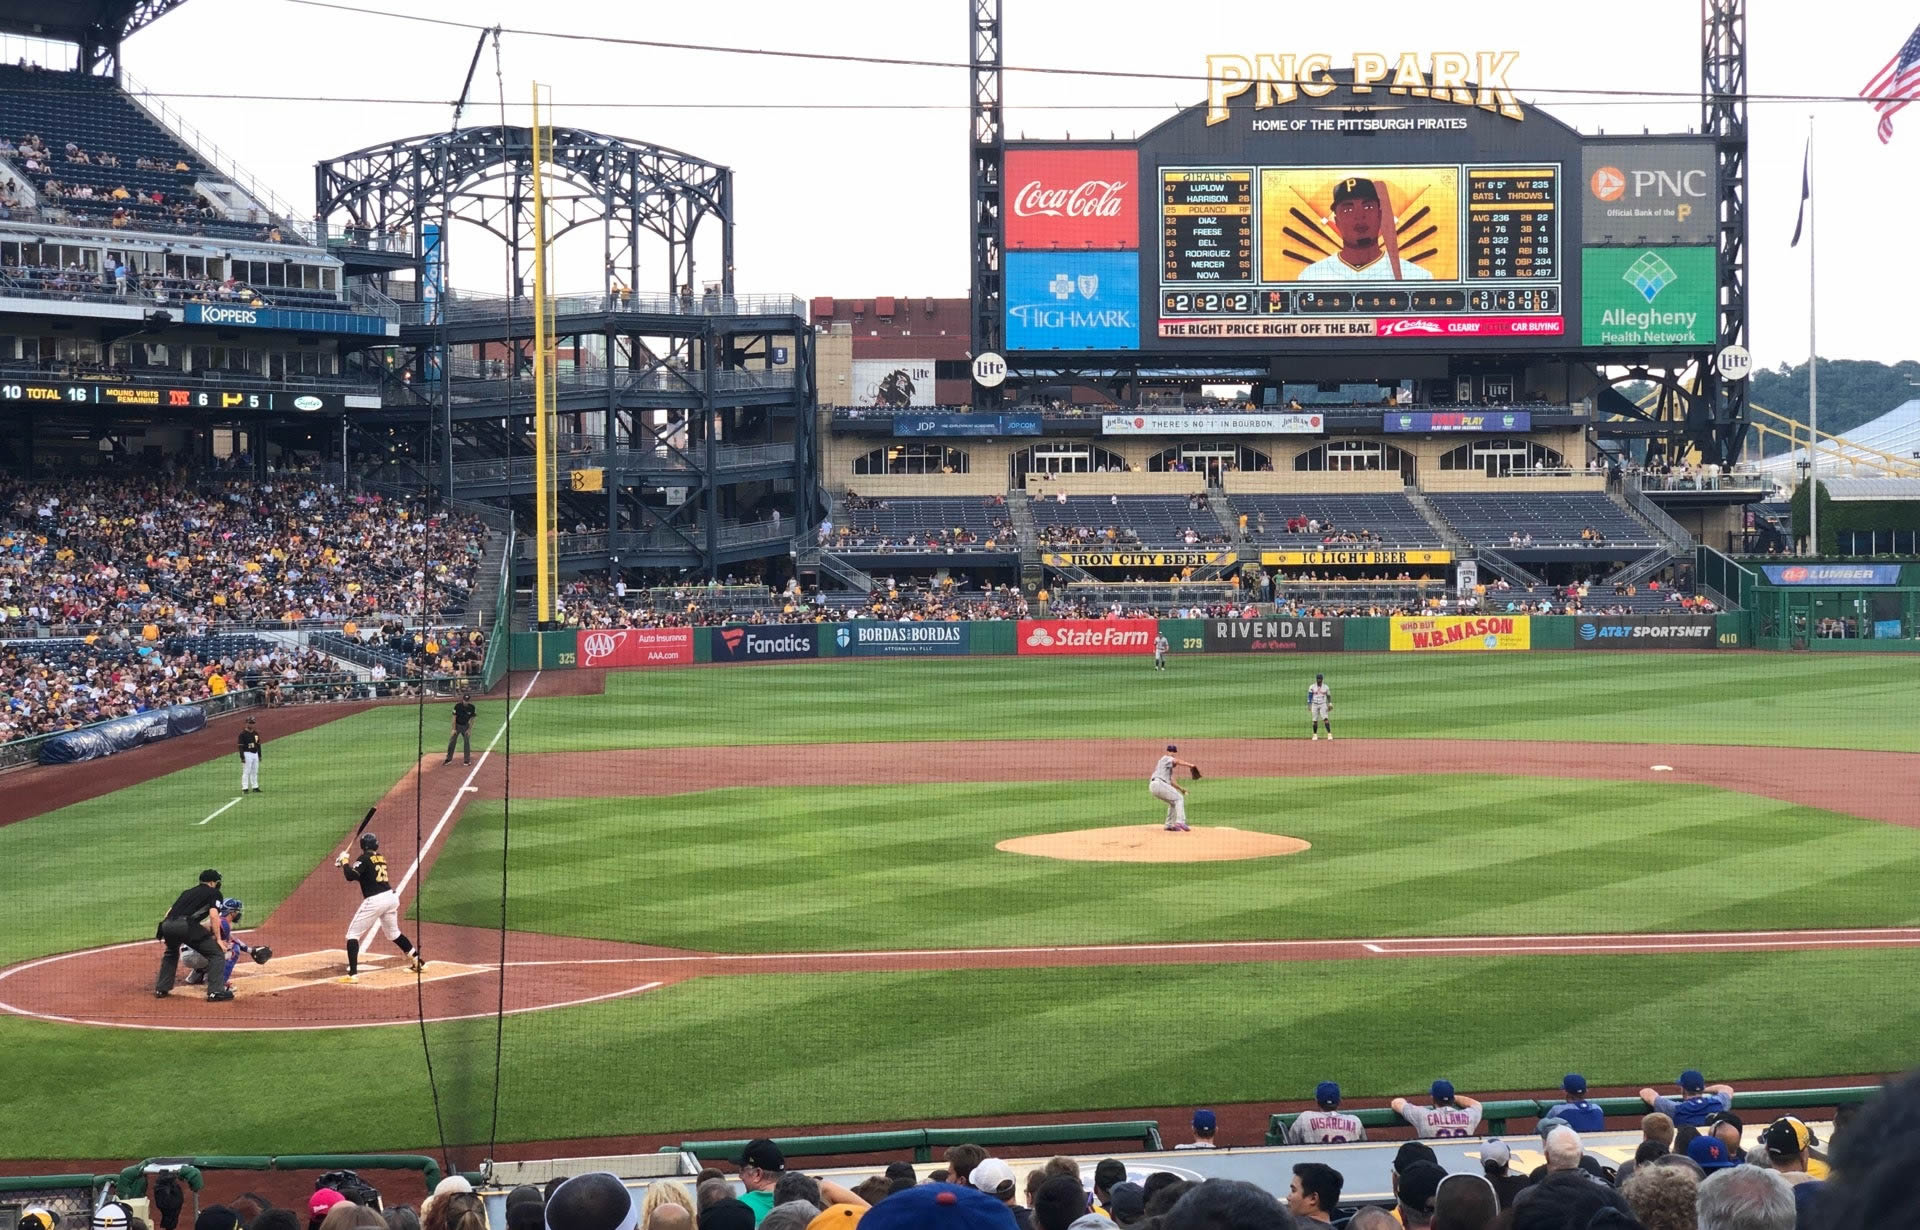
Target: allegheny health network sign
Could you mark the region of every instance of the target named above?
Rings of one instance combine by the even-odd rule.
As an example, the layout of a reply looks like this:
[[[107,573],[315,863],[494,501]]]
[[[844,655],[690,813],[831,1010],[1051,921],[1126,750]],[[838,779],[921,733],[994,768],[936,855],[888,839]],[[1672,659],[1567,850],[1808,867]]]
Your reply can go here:
[[[1649,347],[1711,347],[1717,343],[1717,253],[1713,247],[1651,247],[1583,248],[1582,253],[1582,344],[1588,346]]]

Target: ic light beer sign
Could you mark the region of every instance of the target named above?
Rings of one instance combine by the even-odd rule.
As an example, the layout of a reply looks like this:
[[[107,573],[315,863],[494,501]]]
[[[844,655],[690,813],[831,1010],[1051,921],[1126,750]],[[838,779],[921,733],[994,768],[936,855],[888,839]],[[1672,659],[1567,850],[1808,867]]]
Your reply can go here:
[[[1423,61],[1417,52],[1402,52],[1396,57],[1374,52],[1354,52],[1349,92],[1362,100],[1371,95],[1429,98],[1495,113],[1519,123],[1524,113],[1507,80],[1518,59],[1517,51],[1480,51],[1476,52],[1434,52]],[[1316,53],[1215,54],[1207,57],[1208,101],[1206,123],[1210,126],[1229,119],[1231,100],[1253,91],[1253,111],[1268,110],[1303,98],[1324,99],[1346,84],[1334,78],[1331,55]]]

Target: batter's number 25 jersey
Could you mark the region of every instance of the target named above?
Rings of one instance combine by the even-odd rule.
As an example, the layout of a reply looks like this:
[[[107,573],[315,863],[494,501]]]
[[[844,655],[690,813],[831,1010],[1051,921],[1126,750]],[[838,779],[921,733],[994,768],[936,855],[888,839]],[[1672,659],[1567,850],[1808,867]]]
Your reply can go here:
[[[364,898],[369,898],[391,889],[387,861],[382,854],[370,853],[344,868],[346,879],[358,883]]]

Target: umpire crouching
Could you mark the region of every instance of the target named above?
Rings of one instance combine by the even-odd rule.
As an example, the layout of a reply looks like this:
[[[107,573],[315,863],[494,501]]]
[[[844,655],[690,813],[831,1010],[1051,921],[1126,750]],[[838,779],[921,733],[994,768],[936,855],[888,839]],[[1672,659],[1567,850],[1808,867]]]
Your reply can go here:
[[[220,872],[209,868],[200,874],[198,884],[181,893],[157,928],[156,938],[166,945],[154,987],[155,997],[167,998],[175,984],[180,951],[184,947],[195,951],[207,960],[207,1000],[215,1003],[233,999],[233,993],[226,987],[224,954],[212,926],[212,917],[222,897]]]

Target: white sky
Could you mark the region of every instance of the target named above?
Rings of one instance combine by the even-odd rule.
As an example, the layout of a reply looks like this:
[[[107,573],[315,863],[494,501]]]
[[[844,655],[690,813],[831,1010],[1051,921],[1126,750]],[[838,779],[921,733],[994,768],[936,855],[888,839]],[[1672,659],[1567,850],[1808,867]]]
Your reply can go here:
[[[740,291],[866,298],[878,294],[955,296],[967,293],[967,90],[965,70],[853,66],[597,45],[507,35],[502,46],[509,122],[524,123],[530,80],[552,85],[558,122],[672,147],[734,168]],[[1518,50],[1515,92],[1587,132],[1681,131],[1700,124],[1699,102],[1579,101],[1534,90],[1596,88],[1698,93],[1699,56],[1696,0],[1613,0],[1579,5],[1535,0],[1373,0],[1360,23],[1341,5],[1260,4],[1190,8],[1154,0],[1005,0],[1007,64],[1202,74],[1208,52],[1328,52],[1344,67],[1353,51]],[[1865,103],[1756,103],[1752,106],[1751,237],[1752,343],[1760,365],[1799,361],[1807,354],[1807,256],[1789,248],[1808,114],[1815,115],[1822,355],[1892,361],[1916,354],[1905,288],[1920,274],[1920,246],[1896,220],[1920,193],[1920,107],[1901,116],[1892,145],[1881,147]],[[129,71],[153,90],[448,99],[457,93],[476,37],[470,32],[271,0],[195,0],[132,39],[123,56]],[[383,0],[389,10],[478,23],[654,39],[954,61],[966,58],[967,0],[834,0],[826,4],[733,0],[707,4],[642,0]],[[178,100],[172,106],[303,213],[311,208],[313,163],[365,146],[448,127],[451,107]],[[1749,87],[1756,93],[1852,95],[1896,51],[1920,11],[1875,0],[1750,0]],[[1141,132],[1204,96],[1201,84],[1008,74],[1008,135],[1100,137]],[[477,73],[467,123],[496,122],[499,96],[490,49]],[[920,105],[945,109],[840,111],[801,109],[829,103]],[[561,289],[596,284],[592,263],[563,268]],[[493,285],[498,277],[467,273],[456,249],[451,280],[457,285]],[[698,103],[675,109],[607,108],[604,103]]]

